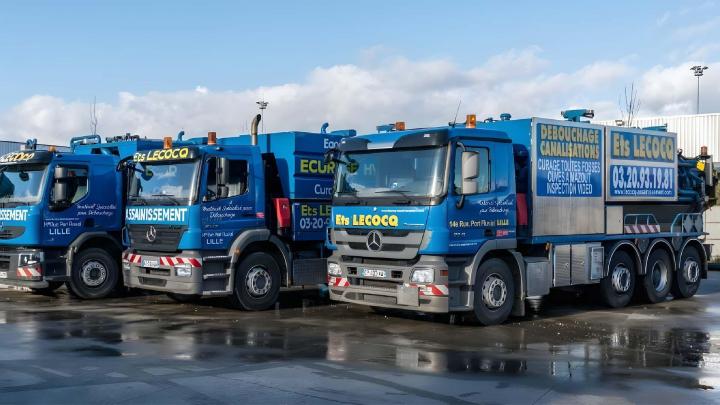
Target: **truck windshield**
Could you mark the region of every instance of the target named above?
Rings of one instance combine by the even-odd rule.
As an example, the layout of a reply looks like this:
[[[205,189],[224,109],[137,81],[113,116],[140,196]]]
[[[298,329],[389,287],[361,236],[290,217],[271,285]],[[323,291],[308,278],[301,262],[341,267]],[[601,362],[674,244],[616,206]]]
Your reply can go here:
[[[23,205],[33,205],[38,203],[41,197],[43,180],[48,165],[9,165],[0,167],[0,207],[11,207]]]
[[[444,189],[444,178],[447,155],[447,147],[433,147],[435,148],[403,149],[353,152],[344,153],[343,158],[344,164],[340,164],[337,172],[335,188],[335,197],[374,198],[417,201],[441,195]]]
[[[128,205],[188,205],[192,204],[195,180],[199,166],[197,161],[192,162],[144,164],[137,163],[131,171],[129,184],[128,199]]]

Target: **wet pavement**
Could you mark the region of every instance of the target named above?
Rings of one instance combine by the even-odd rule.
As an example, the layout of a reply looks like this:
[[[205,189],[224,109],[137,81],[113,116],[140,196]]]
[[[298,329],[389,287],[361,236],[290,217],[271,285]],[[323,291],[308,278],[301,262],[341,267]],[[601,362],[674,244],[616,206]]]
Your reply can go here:
[[[0,403],[225,403],[383,403],[689,403],[720,402],[720,273],[711,273],[695,298],[652,305],[635,305],[618,311],[594,305],[592,296],[556,295],[542,304],[536,313],[500,326],[480,328],[454,318],[396,314],[377,314],[363,307],[326,304],[314,292],[284,293],[278,309],[257,313],[235,311],[219,300],[183,305],[162,296],[136,296],[95,301],[76,301],[61,290],[56,298],[0,289]]]

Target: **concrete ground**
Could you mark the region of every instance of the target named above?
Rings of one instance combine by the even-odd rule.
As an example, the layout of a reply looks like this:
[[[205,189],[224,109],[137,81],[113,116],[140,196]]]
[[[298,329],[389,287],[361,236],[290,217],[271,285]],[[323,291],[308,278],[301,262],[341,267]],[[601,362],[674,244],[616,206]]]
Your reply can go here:
[[[225,307],[223,301],[204,301],[200,304],[178,304],[163,296],[136,296],[95,301],[77,301],[61,290],[55,298],[8,290],[0,291],[0,403],[173,403],[345,403],[349,404],[380,403],[687,403],[720,402],[720,273],[712,273],[695,298],[649,306],[639,305],[614,311],[592,304],[592,298],[559,295],[541,305],[538,313],[497,327],[478,327],[420,315],[376,314],[363,307],[325,304],[313,293],[284,293],[278,309],[259,313],[242,312]]]

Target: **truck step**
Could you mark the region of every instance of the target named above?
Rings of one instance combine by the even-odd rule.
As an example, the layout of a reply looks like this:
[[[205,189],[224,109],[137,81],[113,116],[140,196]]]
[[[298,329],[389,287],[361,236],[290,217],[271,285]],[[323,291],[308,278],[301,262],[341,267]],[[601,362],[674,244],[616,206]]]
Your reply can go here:
[[[223,296],[230,295],[231,293],[227,291],[223,290],[213,290],[211,291],[203,291],[202,295],[205,296]]]
[[[203,277],[204,280],[210,279],[227,278],[229,277],[229,274],[223,273],[212,273],[210,274],[204,274]]]
[[[203,258],[203,262],[228,262],[231,260],[231,256],[223,255],[219,255],[221,256],[204,256]]]

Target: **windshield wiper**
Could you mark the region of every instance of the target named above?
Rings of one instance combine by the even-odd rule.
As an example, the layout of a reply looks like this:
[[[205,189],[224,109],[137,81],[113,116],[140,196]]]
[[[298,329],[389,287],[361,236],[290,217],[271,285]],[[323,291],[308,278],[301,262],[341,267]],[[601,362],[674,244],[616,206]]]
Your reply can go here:
[[[405,200],[394,200],[392,203],[396,205],[404,205],[411,204],[412,200],[408,194],[409,190],[391,189],[387,189],[389,190],[379,190],[374,192],[377,194],[395,193],[405,197]]]
[[[176,197],[171,195],[165,194],[152,194],[152,197],[160,197],[168,199],[176,205],[181,205],[181,204],[180,200]]]
[[[147,201],[144,199],[138,196],[132,196],[128,198],[128,202],[138,203],[138,205],[147,205]]]
[[[346,205],[359,205],[363,203],[363,200],[358,197],[357,196],[357,190],[353,190],[349,191],[337,192],[337,196],[341,198],[352,197],[353,199],[354,200],[346,201],[343,203]]]

